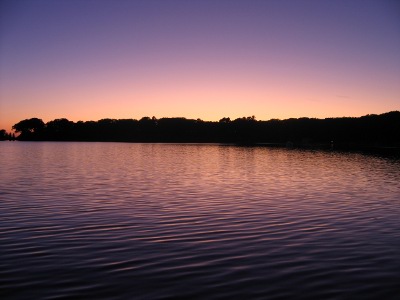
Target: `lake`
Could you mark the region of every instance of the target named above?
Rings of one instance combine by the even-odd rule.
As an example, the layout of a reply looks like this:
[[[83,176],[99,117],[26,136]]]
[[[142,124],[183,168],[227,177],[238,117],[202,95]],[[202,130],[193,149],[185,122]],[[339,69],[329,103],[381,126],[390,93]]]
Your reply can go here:
[[[0,299],[400,299],[400,159],[350,153],[326,152],[210,144],[158,144],[47,142],[0,142]]]

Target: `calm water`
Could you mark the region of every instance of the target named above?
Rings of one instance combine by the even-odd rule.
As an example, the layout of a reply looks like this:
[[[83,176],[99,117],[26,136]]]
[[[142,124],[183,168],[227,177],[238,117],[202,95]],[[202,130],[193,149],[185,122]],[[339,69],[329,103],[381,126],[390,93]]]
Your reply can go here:
[[[400,299],[400,160],[352,154],[214,145],[171,145],[165,144],[0,142],[0,299],[7,299],[237,299]]]

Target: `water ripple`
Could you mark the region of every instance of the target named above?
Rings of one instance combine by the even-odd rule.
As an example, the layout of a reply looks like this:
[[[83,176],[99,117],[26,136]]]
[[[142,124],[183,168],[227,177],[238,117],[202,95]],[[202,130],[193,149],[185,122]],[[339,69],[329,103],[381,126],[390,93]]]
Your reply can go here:
[[[400,166],[399,160],[353,154],[259,148],[246,148],[218,145],[122,144],[115,143],[0,143],[0,295],[2,299],[61,299],[84,298],[109,299],[399,299],[400,262],[398,256],[400,245]]]

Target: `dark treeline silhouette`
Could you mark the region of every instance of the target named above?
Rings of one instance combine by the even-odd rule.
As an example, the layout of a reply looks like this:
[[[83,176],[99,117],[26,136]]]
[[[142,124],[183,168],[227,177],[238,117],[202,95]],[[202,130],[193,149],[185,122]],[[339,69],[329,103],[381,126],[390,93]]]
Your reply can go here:
[[[357,118],[348,117],[319,119],[311,118],[259,121],[254,116],[240,118],[233,120],[226,117],[216,122],[182,118],[165,118],[145,117],[139,120],[131,119],[103,119],[98,121],[74,122],[63,118],[44,123],[41,119],[35,118],[23,120],[13,126],[14,132],[19,133],[18,140],[41,141],[113,141],[136,142],[208,142],[250,144],[276,144],[305,147],[347,147],[368,146],[379,147],[400,147],[400,111],[394,111],[378,115],[368,115]]]
[[[11,141],[16,139],[14,133],[8,133],[5,129],[1,129],[0,132],[0,141],[10,140]]]

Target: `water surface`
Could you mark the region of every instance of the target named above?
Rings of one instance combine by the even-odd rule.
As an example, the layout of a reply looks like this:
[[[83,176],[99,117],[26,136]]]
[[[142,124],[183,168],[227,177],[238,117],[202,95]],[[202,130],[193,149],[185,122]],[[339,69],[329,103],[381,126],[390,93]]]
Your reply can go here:
[[[69,298],[118,299],[400,299],[400,160],[358,154],[228,146],[224,145],[93,143],[1,142],[0,147],[0,298],[5,299],[65,299]]]

